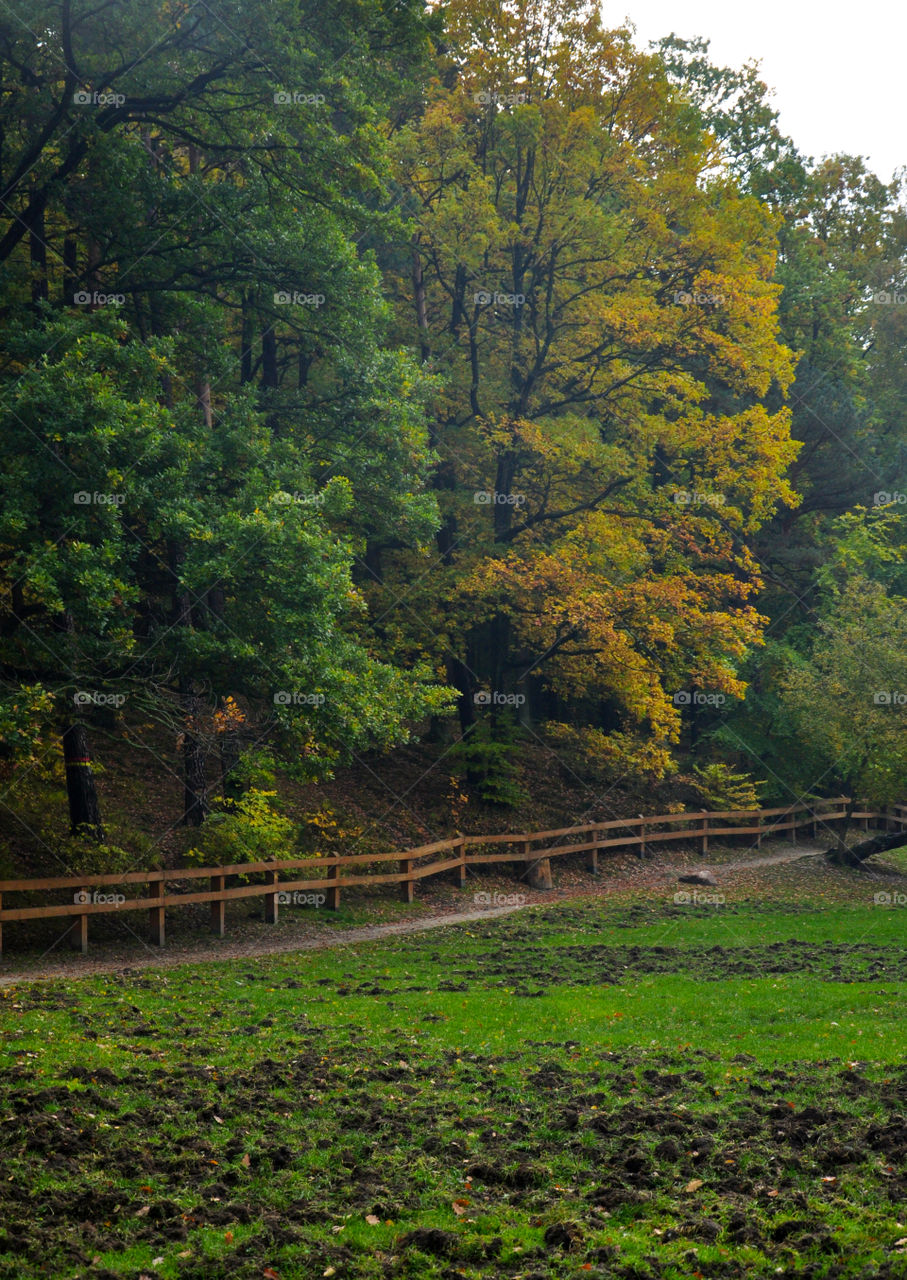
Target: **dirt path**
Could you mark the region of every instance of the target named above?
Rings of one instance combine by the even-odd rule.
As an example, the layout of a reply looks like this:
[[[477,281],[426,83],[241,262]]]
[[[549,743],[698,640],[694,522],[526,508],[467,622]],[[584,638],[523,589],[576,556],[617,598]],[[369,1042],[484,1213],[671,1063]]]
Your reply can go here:
[[[639,863],[634,875],[618,874],[591,888],[566,887],[547,892],[526,892],[524,904],[467,911],[449,911],[413,920],[339,930],[323,927],[315,936],[306,938],[292,937],[240,941],[206,938],[204,946],[176,944],[161,952],[146,945],[137,937],[128,957],[121,952],[115,957],[99,955],[96,960],[68,952],[34,968],[27,964],[0,973],[0,988],[39,980],[86,977],[107,973],[126,973],[147,968],[170,968],[185,964],[210,963],[228,959],[252,959],[256,957],[345,946],[502,916],[566,898],[607,896],[611,892],[629,887],[659,889],[665,884],[676,883],[679,873],[694,870],[710,871],[719,883],[724,875],[822,855],[823,849],[796,845],[758,858],[710,865],[704,861],[691,868],[668,864]],[[3,961],[3,968],[15,965],[15,958]]]

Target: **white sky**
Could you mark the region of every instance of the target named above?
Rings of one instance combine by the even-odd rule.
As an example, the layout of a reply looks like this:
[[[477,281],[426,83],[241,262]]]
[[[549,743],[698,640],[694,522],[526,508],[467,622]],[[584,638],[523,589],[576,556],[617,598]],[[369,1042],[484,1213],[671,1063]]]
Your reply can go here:
[[[780,128],[792,138],[802,153],[816,157],[840,151],[864,156],[881,179],[890,182],[894,169],[907,164],[907,111],[905,107],[905,50],[907,46],[907,7],[902,0],[864,0],[856,6],[837,0],[759,0],[754,4],[731,0],[601,0],[606,26],[618,26],[627,18],[636,26],[638,46],[645,48],[649,41],[673,33],[684,38],[699,36],[710,39],[710,61],[735,68],[753,57],[761,63],[763,81],[775,92],[771,102],[779,112]]]

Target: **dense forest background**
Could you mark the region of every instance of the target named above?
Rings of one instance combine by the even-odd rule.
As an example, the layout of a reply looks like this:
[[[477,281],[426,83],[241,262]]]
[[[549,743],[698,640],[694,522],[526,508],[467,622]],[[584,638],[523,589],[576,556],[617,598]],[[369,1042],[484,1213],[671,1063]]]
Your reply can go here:
[[[781,131],[758,69],[714,66],[706,42],[667,38],[648,51],[578,0],[457,0],[427,9],[415,0],[151,0],[146,4],[9,0],[0,19],[0,183],[3,193],[0,400],[0,871],[116,870],[166,857],[237,860],[342,844],[523,822],[542,788],[566,823],[596,814],[767,804],[844,791],[883,801],[904,798],[907,617],[903,514],[907,503],[907,220],[902,182],[882,183],[857,156],[805,157]]]

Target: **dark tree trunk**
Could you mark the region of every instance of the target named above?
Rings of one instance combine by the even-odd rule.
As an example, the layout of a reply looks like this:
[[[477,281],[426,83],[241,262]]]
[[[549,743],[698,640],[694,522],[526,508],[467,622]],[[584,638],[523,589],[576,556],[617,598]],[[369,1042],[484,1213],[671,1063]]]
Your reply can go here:
[[[100,842],[104,836],[85,726],[80,723],[67,723],[63,729],[62,737],[70,820],[71,835],[85,835]]]
[[[32,225],[30,229],[30,256],[32,272],[31,292],[33,304],[48,299],[47,264],[45,230],[45,210],[43,202],[36,206]]]
[[[243,790],[236,777],[234,772],[239,762],[241,753],[239,737],[238,732],[234,729],[227,729],[220,735],[220,759],[222,790],[225,799],[233,801],[241,798]]]
[[[495,486],[493,517],[494,538],[496,542],[506,541],[513,521],[513,504],[507,500],[512,496],[512,487],[517,468],[517,457],[512,451],[506,451],[499,455]]]
[[[276,389],[279,385],[276,335],[272,324],[262,334],[262,387]]]
[[[374,540],[367,540],[364,558],[364,563],[369,575],[370,580],[380,584],[384,582],[382,545]]]
[[[63,243],[62,302],[68,306],[72,306],[77,282],[77,251],[75,239],[71,236],[66,236]]]
[[[200,702],[189,681],[180,681],[180,702],[184,717],[183,742],[184,774],[184,811],[181,824],[189,826],[200,826],[209,812],[206,772],[206,754],[200,732],[199,720],[201,707]]]
[[[414,301],[420,340],[420,352],[422,363],[427,362],[431,355],[427,314],[426,296],[421,259],[418,248],[414,243],[412,253],[412,278]]]
[[[869,858],[875,854],[889,851],[907,845],[907,829],[897,832],[880,835],[860,842],[848,849],[839,844],[832,847],[826,851],[825,857],[836,865],[858,867]]]
[[[240,383],[245,384],[251,382],[253,375],[253,345],[255,329],[251,303],[248,294],[244,292],[242,296],[240,348]]]
[[[197,399],[197,405],[201,412],[206,429],[210,430],[212,426],[211,389],[208,379],[200,376],[196,381],[195,388]]]
[[[476,720],[474,707],[472,682],[469,670],[464,662],[457,658],[449,658],[447,664],[447,677],[449,684],[456,688],[460,696],[457,701],[457,707],[459,716],[461,731],[464,735],[469,732]]]

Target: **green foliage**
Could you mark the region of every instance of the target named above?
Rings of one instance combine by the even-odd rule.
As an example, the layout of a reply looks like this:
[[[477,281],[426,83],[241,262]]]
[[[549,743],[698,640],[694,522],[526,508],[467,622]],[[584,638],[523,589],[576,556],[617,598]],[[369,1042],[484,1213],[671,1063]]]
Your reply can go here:
[[[297,825],[281,813],[273,802],[277,793],[273,791],[262,791],[252,788],[238,801],[210,813],[185,858],[186,863],[205,866],[229,865],[233,863],[288,859],[299,856]]]
[[[782,684],[785,705],[797,728],[798,739],[819,754],[824,766],[823,780],[853,797],[866,799],[879,806],[902,798],[907,766],[907,598],[887,593],[883,585],[856,573],[823,601],[817,634],[809,654],[792,659]]]
[[[144,841],[145,848],[138,852],[134,849],[130,850],[111,843],[98,843],[89,837],[77,836],[69,839],[61,851],[65,858],[65,870],[59,873],[69,875],[83,872],[91,874],[103,875],[153,869],[161,865],[161,856],[147,847],[150,842]]]
[[[450,753],[448,758],[454,775],[465,779],[469,788],[484,803],[505,808],[513,808],[525,803],[529,797],[518,781],[519,733],[513,721],[503,716],[489,716],[478,720]]]
[[[764,784],[754,780],[748,772],[734,772],[725,762],[717,761],[701,766],[694,766],[695,784],[707,806],[717,811],[758,809],[760,803],[759,793]]]

